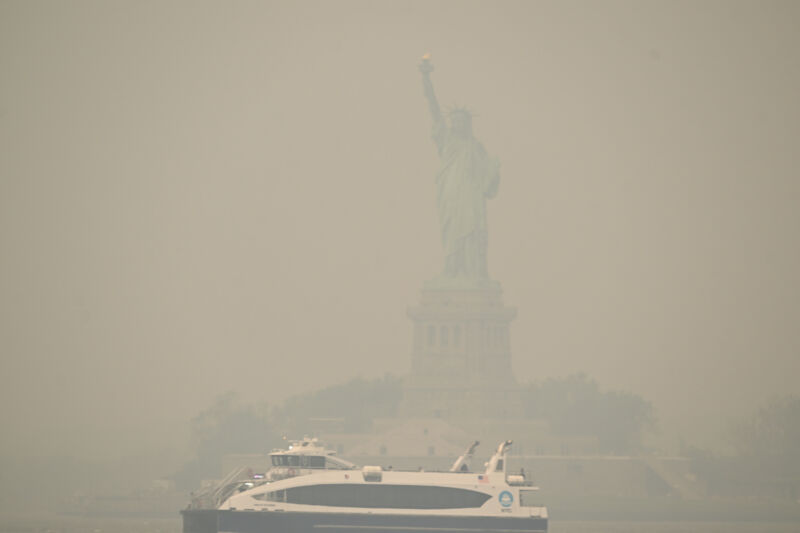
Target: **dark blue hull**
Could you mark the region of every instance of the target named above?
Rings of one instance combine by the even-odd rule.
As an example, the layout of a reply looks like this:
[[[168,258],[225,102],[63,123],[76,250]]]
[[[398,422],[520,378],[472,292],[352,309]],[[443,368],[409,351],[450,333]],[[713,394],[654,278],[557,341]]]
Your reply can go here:
[[[498,516],[469,517],[371,514],[367,513],[308,513],[269,511],[183,510],[183,533],[337,533],[349,532],[362,533],[538,533],[547,531],[547,518],[525,518]]]

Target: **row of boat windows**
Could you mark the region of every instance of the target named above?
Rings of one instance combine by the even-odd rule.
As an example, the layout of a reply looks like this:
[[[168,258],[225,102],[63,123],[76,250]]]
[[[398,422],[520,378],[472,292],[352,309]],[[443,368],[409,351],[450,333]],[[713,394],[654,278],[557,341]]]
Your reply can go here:
[[[271,457],[273,466],[295,467],[304,468],[319,468],[321,469],[326,467],[326,457],[322,456],[288,455],[273,455]],[[337,468],[337,465],[331,461],[328,461],[328,468]]]
[[[448,509],[481,507],[491,496],[481,492],[471,490],[447,487],[403,485],[324,484],[302,486],[264,493],[253,496],[260,500],[322,506],[393,509]]]
[[[451,341],[451,332],[452,334],[452,343],[455,348],[460,348],[462,340],[462,331],[461,326],[457,325],[452,327],[444,326],[438,327],[438,345],[442,347],[448,347]],[[506,333],[505,328],[499,327],[488,327],[485,332],[487,345],[492,346],[503,346],[505,343],[505,337]],[[437,346],[437,327],[433,325],[427,325],[427,343],[429,347]]]

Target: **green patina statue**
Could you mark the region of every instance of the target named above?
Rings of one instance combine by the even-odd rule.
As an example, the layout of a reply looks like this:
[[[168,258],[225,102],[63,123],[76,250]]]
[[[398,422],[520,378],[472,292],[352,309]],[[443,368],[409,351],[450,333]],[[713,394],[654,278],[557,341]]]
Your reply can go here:
[[[445,258],[444,271],[433,283],[440,285],[459,284],[474,284],[488,281],[487,258],[488,235],[486,209],[486,200],[496,196],[499,183],[499,161],[489,156],[481,143],[472,134],[472,114],[465,108],[455,108],[445,113],[440,109],[430,78],[433,67],[427,53],[419,67],[422,74],[423,87],[433,121],[433,136],[441,162],[436,178],[438,211]]]

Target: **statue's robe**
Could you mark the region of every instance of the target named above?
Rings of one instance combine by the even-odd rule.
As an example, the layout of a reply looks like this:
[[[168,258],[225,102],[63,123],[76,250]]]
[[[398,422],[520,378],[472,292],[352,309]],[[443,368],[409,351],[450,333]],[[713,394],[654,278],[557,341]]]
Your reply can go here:
[[[446,258],[445,276],[464,276],[472,278],[487,278],[486,251],[488,240],[486,209],[486,199],[496,196],[499,183],[498,163],[489,157],[482,144],[473,137],[464,138],[454,135],[443,121],[435,121],[433,136],[439,150],[441,165],[436,177],[438,210],[441,228],[441,236]]]

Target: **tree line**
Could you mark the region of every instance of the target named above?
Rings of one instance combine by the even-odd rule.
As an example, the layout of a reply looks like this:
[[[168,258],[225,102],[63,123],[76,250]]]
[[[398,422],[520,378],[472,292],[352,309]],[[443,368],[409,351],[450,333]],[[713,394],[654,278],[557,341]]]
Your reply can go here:
[[[401,378],[389,374],[375,379],[357,378],[309,393],[290,397],[280,406],[243,404],[234,393],[224,394],[190,421],[191,440],[196,456],[174,476],[181,487],[192,488],[202,479],[218,477],[222,458],[226,454],[262,453],[285,444],[284,437],[294,438],[315,432],[314,422],[321,419],[336,419],[341,430],[348,433],[369,432],[374,419],[396,417],[403,393]],[[595,381],[582,374],[530,383],[523,387],[525,418],[547,421],[556,435],[596,437],[600,451],[604,453],[629,454],[639,451],[643,434],[655,426],[652,405],[636,394],[617,391],[603,391]]]
[[[792,395],[770,399],[753,412],[731,422],[727,432],[727,449],[716,451],[691,447],[685,449],[684,454],[691,458],[694,472],[705,485],[708,493],[713,496],[754,500],[783,500],[797,503],[800,499],[800,396]]]

